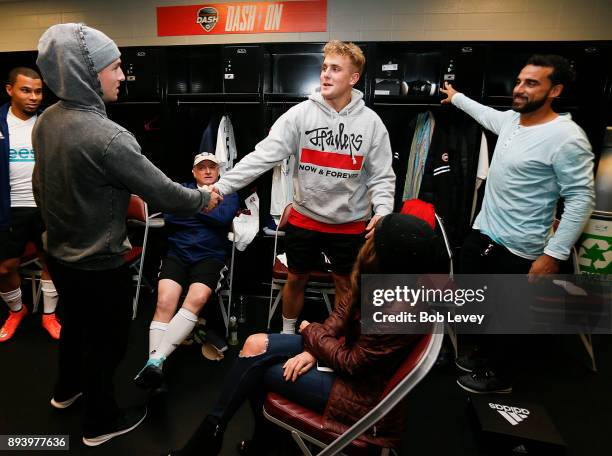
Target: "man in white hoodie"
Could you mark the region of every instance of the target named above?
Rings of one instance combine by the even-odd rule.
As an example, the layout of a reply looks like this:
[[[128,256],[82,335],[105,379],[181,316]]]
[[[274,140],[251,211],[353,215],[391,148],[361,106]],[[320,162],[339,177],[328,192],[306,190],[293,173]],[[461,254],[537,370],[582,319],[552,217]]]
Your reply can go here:
[[[293,202],[286,234],[287,255],[289,274],[283,293],[283,333],[294,333],[297,318],[303,306],[304,291],[310,272],[316,268],[322,250],[330,260],[336,289],[336,301],[343,299],[349,290],[349,275],[358,250],[365,236],[370,237],[379,218],[392,212],[395,183],[395,177],[392,167],[392,154],[387,130],[377,114],[365,106],[362,93],[353,88],[358,81],[365,65],[365,58],[360,48],[352,43],[329,41],[324,48],[324,59],[320,76],[320,88],[305,101],[291,108],[276,121],[267,137],[235,167],[221,178],[215,187],[223,194],[229,194],[245,186],[285,158],[294,155],[297,161],[293,176]]]

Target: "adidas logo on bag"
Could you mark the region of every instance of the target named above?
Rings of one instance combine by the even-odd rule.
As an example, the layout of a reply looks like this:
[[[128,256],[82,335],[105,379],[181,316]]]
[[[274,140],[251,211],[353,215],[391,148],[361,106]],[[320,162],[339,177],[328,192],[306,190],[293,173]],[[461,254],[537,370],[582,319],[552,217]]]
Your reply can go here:
[[[505,419],[512,425],[515,426],[521,422],[527,419],[530,413],[528,409],[497,404],[493,403],[489,403],[489,407],[495,410]]]

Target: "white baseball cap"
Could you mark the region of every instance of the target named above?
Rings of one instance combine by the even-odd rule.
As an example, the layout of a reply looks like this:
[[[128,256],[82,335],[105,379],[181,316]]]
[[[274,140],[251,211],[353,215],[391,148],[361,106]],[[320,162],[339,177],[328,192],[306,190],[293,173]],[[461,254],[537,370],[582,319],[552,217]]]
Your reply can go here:
[[[208,152],[203,152],[201,153],[196,155],[194,158],[193,166],[195,167],[196,165],[205,160],[211,161],[218,165],[219,161],[217,157],[213,154]]]

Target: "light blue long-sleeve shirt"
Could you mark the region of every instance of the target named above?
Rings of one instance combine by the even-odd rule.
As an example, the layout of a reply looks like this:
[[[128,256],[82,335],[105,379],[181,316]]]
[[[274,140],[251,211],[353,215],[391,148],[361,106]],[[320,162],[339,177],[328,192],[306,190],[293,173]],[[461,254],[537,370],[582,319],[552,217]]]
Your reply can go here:
[[[528,259],[535,259],[543,253],[561,260],[568,259],[572,247],[580,235],[594,207],[595,198],[594,191],[593,163],[594,159],[590,144],[583,130],[566,114],[544,124],[528,127],[520,125],[520,114],[513,111],[498,111],[480,104],[461,94],[456,94],[452,99],[452,103],[472,117],[485,128],[498,135],[498,139],[491,164],[482,207],[473,226],[515,254]],[[559,226],[553,236],[551,228],[555,217],[557,200],[564,197],[564,209]]]

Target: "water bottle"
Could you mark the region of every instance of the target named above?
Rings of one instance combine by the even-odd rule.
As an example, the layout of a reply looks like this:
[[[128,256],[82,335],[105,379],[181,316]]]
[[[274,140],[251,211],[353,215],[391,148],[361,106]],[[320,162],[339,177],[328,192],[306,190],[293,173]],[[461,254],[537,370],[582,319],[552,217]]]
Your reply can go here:
[[[238,344],[238,325],[237,320],[235,316],[231,316],[229,320],[229,338],[228,343],[233,346]]]
[[[246,322],[246,310],[245,306],[244,297],[243,295],[240,295],[239,300],[239,312],[238,323],[243,324]]]

